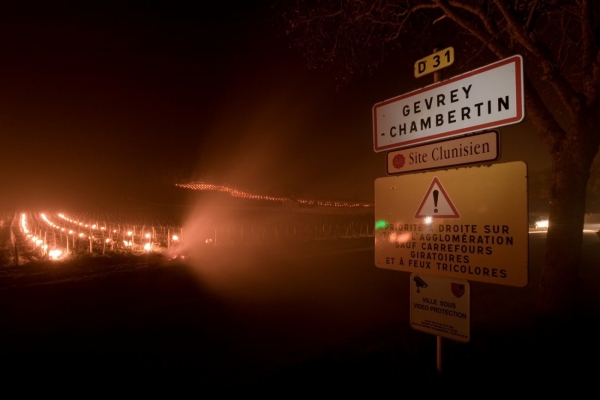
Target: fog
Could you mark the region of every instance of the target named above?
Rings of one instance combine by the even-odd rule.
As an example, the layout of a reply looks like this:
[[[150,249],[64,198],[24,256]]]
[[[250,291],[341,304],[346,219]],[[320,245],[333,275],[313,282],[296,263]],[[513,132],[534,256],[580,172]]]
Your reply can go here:
[[[275,29],[269,7],[259,3],[252,6],[216,8],[209,13],[193,6],[167,10],[128,8],[113,12],[109,8],[92,12],[90,8],[14,7],[4,13],[0,32],[9,39],[0,45],[4,58],[0,71],[3,77],[0,99],[0,128],[3,133],[0,182],[4,193],[1,206],[6,209],[48,207],[117,207],[129,201],[180,204],[185,200],[164,195],[165,187],[198,180],[266,195],[334,200],[373,201],[373,180],[385,175],[385,154],[373,152],[371,109],[374,104],[428,84],[428,80],[411,78],[410,62],[401,65],[391,62],[370,75],[359,76],[345,86],[338,86],[335,71],[310,70],[282,32]],[[527,122],[501,130],[502,161],[525,160],[531,168],[544,169],[550,164],[548,154]]]

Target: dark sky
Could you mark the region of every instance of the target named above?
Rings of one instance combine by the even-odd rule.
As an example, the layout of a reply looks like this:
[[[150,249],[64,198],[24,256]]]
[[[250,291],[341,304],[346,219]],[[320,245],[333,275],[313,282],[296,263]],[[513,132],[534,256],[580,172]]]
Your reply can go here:
[[[401,70],[391,63],[373,76],[365,76],[338,90],[332,72],[309,70],[281,32],[274,29],[268,0],[243,3],[217,2],[220,6],[186,2],[156,5],[124,0],[116,5],[104,2],[31,2],[0,6],[0,127],[2,134],[1,158],[3,198],[17,201],[32,197],[54,199],[77,198],[85,202],[102,192],[116,197],[122,191],[135,192],[154,183],[169,184],[192,177],[265,194],[373,201],[373,181],[385,174],[385,153],[373,153],[371,107],[376,103],[431,83],[413,78],[411,70]],[[502,130],[502,161],[526,160],[533,169],[547,166],[547,154],[539,141],[528,142],[534,136],[526,122]]]

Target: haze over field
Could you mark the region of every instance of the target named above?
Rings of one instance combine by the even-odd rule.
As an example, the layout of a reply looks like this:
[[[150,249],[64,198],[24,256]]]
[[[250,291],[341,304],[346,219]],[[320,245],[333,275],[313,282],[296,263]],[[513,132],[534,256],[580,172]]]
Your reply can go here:
[[[189,3],[166,7],[126,2],[113,7],[104,3],[75,4],[38,2],[0,6],[3,62],[0,66],[0,127],[3,137],[0,162],[4,207],[20,207],[24,204],[78,204],[135,197],[140,200],[169,202],[163,186],[195,179],[274,196],[373,201],[373,180],[385,175],[385,154],[373,152],[371,107],[376,103],[429,84],[430,77],[414,79],[410,61],[390,62],[388,66],[338,89],[334,73],[310,70],[274,24],[268,0],[242,5],[212,5],[210,9]],[[548,167],[548,155],[526,122],[501,129],[502,161],[525,160],[534,170]],[[466,72],[450,67],[448,74]],[[430,54],[430,48],[415,53]]]

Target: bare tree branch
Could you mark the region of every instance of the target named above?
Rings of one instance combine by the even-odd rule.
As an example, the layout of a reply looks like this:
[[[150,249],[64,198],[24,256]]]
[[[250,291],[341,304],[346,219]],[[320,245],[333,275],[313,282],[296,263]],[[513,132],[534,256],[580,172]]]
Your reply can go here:
[[[493,0],[506,20],[513,37],[528,51],[537,59],[544,72],[543,79],[550,83],[553,87],[571,116],[576,115],[578,111],[583,105],[582,97],[576,93],[562,74],[552,53],[544,44],[537,40],[533,34],[528,34],[520,23],[509,9],[505,0]]]
[[[456,0],[450,0],[449,3],[452,7],[461,8],[478,17],[483,24],[487,31],[489,33],[493,36],[497,36],[499,32],[499,28],[489,16],[485,9],[483,7],[477,7],[465,2]]]
[[[486,30],[477,26],[470,20],[462,16],[448,3],[444,0],[435,0],[437,4],[444,12],[447,16],[485,45],[499,58],[505,58],[511,55],[510,51],[507,47],[503,46],[497,41],[494,41],[495,37]],[[461,8],[466,10],[475,15],[480,19],[484,20],[486,19],[482,9],[475,8],[462,3]],[[457,7],[460,2],[456,0]]]
[[[599,112],[600,106],[600,52],[597,52],[595,60],[593,62],[592,73],[592,77],[589,82],[590,90],[588,96],[588,104],[594,112]]]
[[[582,78],[584,90],[588,105],[594,108],[598,107],[598,100],[600,89],[599,63],[600,59],[600,53],[592,29],[592,12],[589,0],[582,0],[580,5],[581,9],[582,51],[581,63],[582,73]]]
[[[532,122],[541,139],[546,145],[551,154],[556,154],[561,150],[561,146],[566,137],[566,133],[561,127],[554,117],[550,112],[533,86],[529,78],[525,76],[525,101],[528,117]]]
[[[527,32],[530,32],[533,22],[533,19],[538,2],[538,0],[535,0],[532,6],[531,6],[527,21],[526,22],[524,26],[524,30]]]

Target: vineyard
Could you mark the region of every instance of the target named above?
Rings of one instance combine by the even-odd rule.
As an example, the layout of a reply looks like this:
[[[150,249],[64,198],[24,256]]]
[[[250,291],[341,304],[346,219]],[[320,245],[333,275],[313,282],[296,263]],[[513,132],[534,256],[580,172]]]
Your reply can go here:
[[[2,235],[2,263],[12,265],[47,259],[61,260],[73,255],[86,254],[101,255],[124,252],[138,254],[153,252],[172,256],[177,250],[192,246],[232,246],[275,245],[285,243],[341,239],[373,236],[374,221],[372,213],[332,213],[321,210],[292,210],[284,208],[272,208],[250,207],[234,209],[214,207],[207,210],[184,210],[187,212],[154,213],[144,210],[125,213],[82,213],[72,214],[60,212],[0,212]]]

